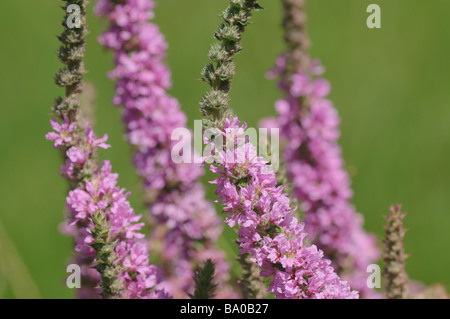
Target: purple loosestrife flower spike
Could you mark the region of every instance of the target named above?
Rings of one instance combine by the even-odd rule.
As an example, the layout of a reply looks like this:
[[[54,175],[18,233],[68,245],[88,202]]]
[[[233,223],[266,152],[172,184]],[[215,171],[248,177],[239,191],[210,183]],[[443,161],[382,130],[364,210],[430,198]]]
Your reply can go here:
[[[376,298],[381,296],[366,285],[367,266],[376,262],[379,257],[379,252],[374,236],[365,232],[363,226],[363,218],[350,203],[352,195],[349,176],[345,170],[340,147],[337,142],[340,135],[339,128],[340,119],[333,105],[326,97],[330,90],[330,84],[325,80],[318,77],[324,70],[317,61],[311,61],[308,53],[309,39],[306,30],[306,15],[303,8],[305,0],[283,0],[285,37],[288,48],[287,52],[278,58],[275,68],[269,72],[268,77],[280,77],[279,87],[287,94],[284,98],[277,101],[275,105],[279,118],[263,120],[262,126],[280,128],[280,134],[284,147],[284,159],[286,163],[286,175],[293,185],[292,193],[301,204],[302,211],[305,216],[305,227],[311,241],[319,247],[332,262],[333,266],[339,274],[351,284],[352,288],[359,290],[362,298]]]
[[[216,128],[216,134],[224,140],[227,148],[218,149],[219,156],[206,158],[216,160],[210,169],[219,176],[211,183],[216,184],[216,193],[226,215],[226,222],[230,227],[239,226],[238,235],[240,254],[250,254],[250,260],[260,268],[260,275],[268,280],[270,285],[268,291],[278,298],[357,298],[359,293],[351,290],[347,282],[341,280],[330,265],[330,261],[324,258],[323,252],[314,245],[309,247],[302,242],[306,236],[304,225],[291,215],[294,209],[290,207],[289,199],[282,186],[278,186],[276,177],[264,160],[256,155],[256,148],[242,136],[247,125],[241,123],[228,107],[228,95],[234,71],[232,56],[241,50],[240,41],[242,33],[250,18],[252,10],[260,8],[256,1],[244,0],[231,0],[230,5],[221,16],[224,22],[215,36],[221,42],[212,46],[209,56],[214,63],[208,64],[203,71],[204,80],[213,88],[201,101],[201,110],[211,128]],[[217,143],[215,139],[206,143]]]
[[[217,298],[238,297],[226,283],[229,278],[229,266],[224,253],[214,246],[222,230],[222,222],[216,213],[212,204],[205,199],[205,191],[199,180],[204,172],[200,164],[190,163],[176,164],[171,157],[171,150],[178,141],[173,141],[171,137],[174,130],[180,128],[186,128],[186,115],[182,112],[178,101],[166,92],[171,86],[171,74],[165,63],[167,44],[157,25],[147,21],[154,16],[154,2],[150,0],[125,0],[121,1],[99,0],[96,7],[96,15],[105,16],[109,21],[109,27],[99,38],[100,43],[114,52],[115,69],[109,74],[111,78],[117,80],[114,104],[122,107],[127,140],[134,148],[133,162],[139,175],[143,177],[147,204],[152,220],[152,234],[150,242],[153,250],[159,251],[165,281],[163,287],[177,298],[187,298],[194,285],[193,278],[195,269],[207,259],[213,259],[217,272],[216,281],[218,285]]]
[[[383,257],[385,263],[383,272],[386,282],[386,297],[390,299],[404,299],[408,298],[408,276],[405,269],[405,260],[407,256],[404,251],[404,245],[403,241],[406,230],[403,227],[403,220],[406,214],[405,212],[402,212],[401,205],[392,205],[390,208],[390,213],[388,217],[386,217],[387,223],[385,227],[386,232],[386,236],[383,242],[385,245],[385,249]]]
[[[86,30],[86,1],[82,0],[67,1],[67,6],[74,3],[80,7],[81,28],[71,28],[66,24],[69,14],[64,17],[64,30],[59,39],[62,44],[58,55],[65,67],[56,73],[56,83],[65,89],[65,97],[56,99],[53,109],[55,118],[50,121],[53,131],[47,134],[46,138],[54,142],[54,147],[61,149],[66,163],[61,168],[63,177],[67,178],[71,187],[65,204],[70,215],[63,231],[74,236],[76,256],[75,261],[82,269],[82,288],[78,291],[81,298],[96,298],[100,295],[104,298],[162,298],[167,296],[163,291],[156,289],[160,279],[155,267],[149,264],[148,252],[145,243],[140,240],[144,237],[138,232],[144,224],[138,223],[140,216],[136,216],[127,199],[129,193],[117,186],[118,175],[112,173],[109,161],[104,161],[100,167],[96,161],[98,149],[110,147],[106,144],[107,136],[97,139],[90,124],[84,120],[80,110],[80,95],[82,87],[83,60]]]

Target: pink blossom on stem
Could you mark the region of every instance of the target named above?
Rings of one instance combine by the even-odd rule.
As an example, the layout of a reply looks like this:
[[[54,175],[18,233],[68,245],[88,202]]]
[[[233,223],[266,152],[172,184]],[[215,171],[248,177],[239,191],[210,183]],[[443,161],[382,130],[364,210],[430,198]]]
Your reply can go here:
[[[324,79],[316,77],[324,71],[316,60],[311,67],[316,76],[312,76],[296,71],[289,80],[284,78],[286,61],[282,55],[278,60],[274,69],[269,72],[268,77],[282,76],[278,86],[285,92],[286,96],[276,102],[275,107],[278,113],[278,118],[264,121],[264,125],[280,127],[280,136],[285,146],[284,153],[287,175],[293,185],[293,193],[301,204],[301,208],[305,215],[305,227],[309,239],[319,247],[332,261],[332,265],[344,279],[348,280],[353,289],[358,289],[363,298],[376,298],[381,296],[367,286],[367,266],[376,262],[380,256],[375,237],[364,230],[362,215],[358,214],[350,203],[353,193],[350,186],[350,179],[344,168],[341,149],[337,141],[340,135],[339,127],[340,121],[338,114],[331,101],[326,98],[330,91],[330,84]]]
[[[51,119],[50,122],[52,128],[53,128],[54,132],[50,132],[46,135],[46,139],[48,140],[55,141],[54,143],[54,147],[56,148],[60,147],[65,141],[66,143],[71,141],[71,137],[70,135],[73,131],[76,123],[71,123],[69,126],[69,121],[67,117],[68,116],[65,116],[62,124],[61,124],[57,121],[55,119]]]
[[[129,194],[117,186],[118,175],[111,172],[111,165],[107,160],[99,166],[97,160],[98,149],[110,147],[106,144],[107,136],[97,139],[91,126],[84,119],[80,111],[80,95],[83,85],[85,38],[88,32],[86,26],[86,0],[77,0],[79,12],[80,25],[74,29],[63,23],[64,30],[58,38],[61,43],[58,56],[64,66],[55,74],[55,83],[65,89],[65,95],[56,99],[53,108],[54,118],[49,121],[54,131],[47,134],[46,138],[54,143],[54,147],[61,149],[65,163],[61,168],[63,177],[67,178],[70,188],[66,203],[68,218],[61,228],[64,232],[74,237],[76,254],[73,261],[81,267],[82,287],[78,292],[81,298],[144,298],[169,297],[156,286],[160,280],[159,275],[154,266],[150,265],[146,246],[139,231],[143,224],[138,222],[141,216],[136,216],[127,199]],[[67,10],[72,1],[66,1],[64,22],[71,17],[71,10]]]
[[[199,164],[175,163],[171,157],[171,149],[178,141],[172,141],[171,136],[174,129],[186,127],[186,117],[180,108],[179,102],[165,92],[171,87],[171,74],[164,61],[166,54],[167,44],[157,25],[147,21],[153,17],[154,2],[150,0],[127,0],[116,2],[109,0],[101,0],[97,2],[96,13],[107,18],[110,22],[108,29],[99,37],[99,42],[107,48],[114,51],[115,69],[109,73],[110,78],[117,80],[116,93],[113,100],[115,104],[122,107],[127,140],[134,148],[133,162],[139,175],[143,177],[149,211],[153,221],[150,248],[160,252],[162,259],[164,278],[163,287],[176,298],[188,298],[187,292],[193,293],[193,271],[208,258],[213,259],[217,270],[218,296],[224,298],[237,296],[226,283],[229,278],[229,267],[224,254],[214,246],[222,230],[222,224],[214,209],[213,205],[205,199],[205,192],[199,180],[204,172]]]
[[[109,161],[104,161],[100,168],[89,154],[97,153],[97,148],[103,146],[107,138],[96,140],[90,124],[84,123],[86,130],[82,130],[77,122],[71,123],[72,131],[80,133],[84,131],[86,135],[82,138],[77,134],[65,139],[59,147],[66,149],[66,166],[78,171],[83,171],[88,160],[95,168],[91,176],[87,177],[75,188],[69,192],[66,205],[69,212],[69,222],[65,227],[66,232],[75,236],[77,257],[75,261],[83,267],[84,281],[89,280],[93,281],[90,288],[83,286],[78,295],[83,298],[97,298],[101,295],[106,296],[100,287],[102,274],[96,268],[99,259],[98,252],[93,246],[97,240],[95,233],[96,228],[101,227],[96,221],[95,215],[101,214],[104,219],[107,235],[113,243],[112,247],[117,258],[114,263],[119,270],[117,278],[121,280],[121,287],[116,295],[106,297],[135,298],[156,298],[169,297],[160,289],[156,289],[157,284],[162,280],[154,265],[150,265],[146,245],[141,239],[145,236],[139,232],[144,224],[139,222],[141,216],[135,214],[127,199],[129,193],[117,186],[118,174],[111,173],[111,166]],[[52,135],[47,134],[47,139],[52,140]],[[52,127],[58,129],[53,120]],[[67,178],[72,179],[69,175],[65,172]]]
[[[291,208],[289,199],[282,186],[277,186],[277,180],[275,175],[264,160],[256,155],[256,148],[241,136],[246,125],[241,125],[237,117],[231,120],[227,118],[221,131],[225,140],[234,142],[234,147],[220,151],[220,162],[212,165],[210,170],[220,176],[211,183],[216,184],[216,194],[223,207],[223,211],[227,214],[225,222],[231,227],[238,226],[240,254],[251,253],[250,260],[258,265],[261,270],[261,276],[270,280],[269,292],[282,299],[323,299],[358,298],[358,292],[351,290],[347,282],[341,280],[331,266],[331,262],[324,258],[324,253],[314,245],[307,247],[302,240],[307,236],[304,230],[304,224],[299,222],[292,214],[295,209]]]

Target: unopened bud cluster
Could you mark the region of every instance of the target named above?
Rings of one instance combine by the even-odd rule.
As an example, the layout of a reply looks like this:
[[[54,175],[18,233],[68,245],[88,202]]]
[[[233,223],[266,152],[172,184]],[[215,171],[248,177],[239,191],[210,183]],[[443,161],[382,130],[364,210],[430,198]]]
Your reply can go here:
[[[384,269],[384,276],[386,280],[386,297],[390,299],[403,299],[407,298],[408,292],[408,277],[405,268],[405,260],[408,256],[405,254],[403,241],[406,230],[403,227],[403,220],[406,214],[402,210],[400,205],[393,205],[390,209],[390,214],[386,219],[388,224],[385,226],[386,232],[386,237],[384,241],[385,247],[384,260],[385,264]]]
[[[229,92],[231,88],[231,82],[235,75],[235,65],[233,61],[233,56],[242,51],[242,46],[240,42],[242,33],[250,22],[252,11],[262,9],[256,0],[231,0],[230,4],[220,16],[223,21],[214,35],[219,42],[213,44],[208,55],[210,61],[202,70],[202,80],[208,83],[212,90],[206,94],[200,102],[202,114],[205,116],[204,124],[207,128],[212,127],[223,127],[224,119],[232,119],[232,112],[228,109],[229,99]]]

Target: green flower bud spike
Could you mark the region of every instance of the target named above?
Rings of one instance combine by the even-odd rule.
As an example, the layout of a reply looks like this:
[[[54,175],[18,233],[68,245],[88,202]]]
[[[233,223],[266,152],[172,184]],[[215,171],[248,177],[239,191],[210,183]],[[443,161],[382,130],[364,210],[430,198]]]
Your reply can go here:
[[[407,213],[401,211],[401,205],[392,205],[390,209],[390,215],[386,217],[387,223],[385,227],[386,231],[386,236],[383,242],[385,245],[385,252],[383,257],[385,262],[383,275],[384,275],[386,282],[386,297],[390,299],[404,299],[408,298],[408,276],[405,269],[405,260],[408,256],[404,253],[404,245],[403,241],[406,230],[403,227],[403,220],[406,214]]]
[[[200,110],[205,117],[203,125],[207,128],[215,127],[219,128],[223,127],[224,119],[232,117],[232,112],[229,108],[229,92],[231,88],[231,83],[235,76],[235,65],[232,57],[242,51],[241,40],[241,34],[243,33],[251,18],[253,10],[258,10],[263,9],[256,0],[230,0],[230,4],[223,13],[219,16],[223,21],[214,35],[219,42],[213,44],[208,55],[210,61],[204,68],[202,72],[202,81],[207,82],[212,89],[202,99],[200,103]]]

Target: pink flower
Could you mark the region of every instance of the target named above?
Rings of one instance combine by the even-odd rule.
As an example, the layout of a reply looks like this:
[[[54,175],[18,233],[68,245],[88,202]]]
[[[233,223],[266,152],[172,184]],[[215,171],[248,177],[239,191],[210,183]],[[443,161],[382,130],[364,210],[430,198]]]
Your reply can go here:
[[[86,159],[87,155],[79,150],[77,147],[71,147],[66,153],[67,156],[70,161],[79,165],[83,165]]]
[[[376,262],[379,254],[374,237],[364,231],[361,216],[350,203],[352,192],[350,185],[350,179],[344,168],[344,162],[342,158],[342,152],[337,142],[340,135],[339,127],[340,121],[338,114],[331,101],[325,99],[330,91],[330,84],[324,79],[311,77],[301,73],[294,73],[292,77],[292,86],[282,88],[287,95],[276,102],[275,107],[278,113],[277,125],[271,118],[271,125],[280,127],[280,137],[285,141],[284,157],[286,164],[287,174],[294,186],[293,193],[300,202],[302,210],[305,214],[305,226],[310,240],[331,256],[334,267],[346,267],[347,275],[343,278],[348,280],[353,288],[359,290],[363,297],[377,297],[376,293],[367,288],[365,271],[368,265]],[[312,75],[319,75],[323,73],[323,68],[316,60],[312,66]],[[307,98],[308,104],[307,112],[303,109],[299,98]],[[321,293],[321,297],[326,297],[333,293],[333,290]],[[278,70],[280,75],[285,70]]]
[[[62,124],[61,124],[57,121],[55,119],[51,119],[50,122],[51,126],[55,132],[51,132],[47,133],[45,137],[46,137],[47,140],[55,141],[54,144],[54,148],[58,148],[64,143],[68,143],[73,140],[72,139],[71,135],[70,135],[73,131],[77,123],[75,122],[69,124],[69,119],[65,116]]]
[[[93,147],[99,147],[105,149],[109,148],[111,146],[103,142],[106,142],[108,138],[107,134],[105,134],[102,138],[98,139],[96,139],[95,135],[92,128],[89,124],[90,123],[86,123],[85,128],[85,133],[87,142]]]

